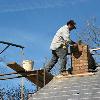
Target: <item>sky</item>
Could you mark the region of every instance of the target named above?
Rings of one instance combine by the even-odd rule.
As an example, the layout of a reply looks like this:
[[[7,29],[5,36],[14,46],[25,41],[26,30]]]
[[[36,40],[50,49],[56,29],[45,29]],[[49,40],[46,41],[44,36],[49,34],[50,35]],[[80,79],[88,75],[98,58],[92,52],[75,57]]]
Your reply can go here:
[[[21,64],[22,60],[34,60],[34,67],[37,68],[42,68],[44,63],[46,62],[46,58],[49,59],[51,58],[51,51],[49,48],[53,37],[58,29],[67,23],[68,20],[73,19],[77,24],[77,29],[72,31],[71,34],[71,36],[72,40],[77,41],[78,39],[76,34],[80,32],[85,26],[86,21],[91,19],[96,18],[96,23],[99,27],[100,25],[100,10],[99,12],[100,6],[100,0],[0,0],[0,41],[12,42],[10,43],[12,43],[21,45],[25,47],[24,50],[24,55],[22,55],[20,48],[13,47],[9,47],[6,51],[1,54],[0,57],[2,57],[4,58],[5,62],[10,63],[8,62],[15,61]],[[0,44],[0,50],[1,52],[6,45]],[[0,69],[0,73],[4,71],[3,68],[1,71]],[[5,70],[6,71],[8,71],[7,66]],[[0,63],[1,65],[3,62]]]
[[[45,63],[46,59],[44,58],[46,58],[50,59],[51,55],[51,52],[49,48],[53,37],[58,29],[67,23],[68,20],[73,19],[77,24],[77,29],[71,32],[72,39],[75,41],[77,40],[77,37],[75,33],[80,32],[83,28],[85,26],[85,22],[90,19],[95,17],[97,20],[97,24],[100,25],[100,19],[99,21],[100,15],[99,11],[100,7],[100,1],[98,0],[0,0],[0,41],[5,41],[18,44],[21,45],[25,47],[24,52],[25,55],[24,56],[22,60],[21,57],[20,52],[21,50],[19,48],[11,47],[5,52],[1,54],[3,55],[0,56],[6,56],[7,60],[7,62],[15,60],[16,61],[21,62],[23,59],[34,60],[35,64],[35,67],[39,67],[37,68],[43,67],[43,63]],[[1,47],[0,52],[5,46],[5,45],[1,45]]]

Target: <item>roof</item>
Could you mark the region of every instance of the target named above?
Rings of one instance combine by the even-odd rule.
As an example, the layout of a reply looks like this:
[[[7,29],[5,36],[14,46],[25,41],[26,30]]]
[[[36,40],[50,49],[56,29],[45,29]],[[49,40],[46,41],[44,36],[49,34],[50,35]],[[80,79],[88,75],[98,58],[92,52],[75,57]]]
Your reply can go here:
[[[94,74],[96,75],[93,75],[89,76],[89,75],[82,77],[73,77],[69,78],[63,77],[59,79],[55,78],[51,81],[45,86],[36,93],[32,95],[29,99],[30,100],[100,100],[100,69],[99,71]]]

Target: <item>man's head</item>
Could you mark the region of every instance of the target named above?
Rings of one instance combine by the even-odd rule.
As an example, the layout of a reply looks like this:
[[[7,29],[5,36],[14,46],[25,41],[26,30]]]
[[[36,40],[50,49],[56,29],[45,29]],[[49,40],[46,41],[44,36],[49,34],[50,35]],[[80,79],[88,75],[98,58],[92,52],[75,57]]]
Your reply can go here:
[[[76,27],[75,25],[77,24],[73,21],[75,20],[69,20],[67,23],[67,25],[70,31],[77,28]]]

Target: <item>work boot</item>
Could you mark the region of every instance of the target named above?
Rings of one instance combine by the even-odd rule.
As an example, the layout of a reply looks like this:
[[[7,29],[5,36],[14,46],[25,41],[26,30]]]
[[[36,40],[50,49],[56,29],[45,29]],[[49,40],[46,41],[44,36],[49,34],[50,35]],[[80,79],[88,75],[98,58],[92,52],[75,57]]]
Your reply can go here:
[[[68,68],[67,72],[69,73],[67,74],[72,74],[72,68]]]
[[[62,70],[60,74],[64,76],[68,75],[68,73],[65,69],[63,72]]]

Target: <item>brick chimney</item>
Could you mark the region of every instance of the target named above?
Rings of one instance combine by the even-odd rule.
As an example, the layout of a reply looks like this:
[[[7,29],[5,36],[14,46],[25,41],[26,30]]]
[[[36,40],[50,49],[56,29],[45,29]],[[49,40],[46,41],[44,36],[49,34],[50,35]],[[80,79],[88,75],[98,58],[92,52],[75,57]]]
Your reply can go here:
[[[74,50],[72,54],[72,65],[73,69],[72,74],[79,74],[88,72],[90,68],[91,70],[92,66],[94,66],[93,63],[94,60],[91,54],[90,53],[88,46],[88,45],[83,44],[79,45],[78,43],[78,47],[73,49]]]

